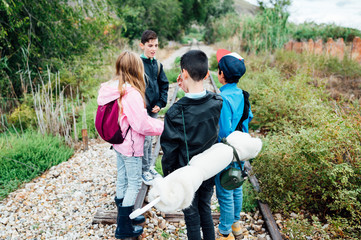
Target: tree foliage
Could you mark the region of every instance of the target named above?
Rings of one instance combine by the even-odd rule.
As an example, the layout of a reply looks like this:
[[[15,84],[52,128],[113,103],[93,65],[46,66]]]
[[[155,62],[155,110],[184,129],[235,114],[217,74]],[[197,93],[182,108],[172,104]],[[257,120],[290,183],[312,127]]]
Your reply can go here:
[[[149,29],[155,30],[161,39],[177,39],[183,31],[187,30],[191,25],[193,23],[206,24],[211,19],[231,10],[232,8],[233,0],[160,0],[113,0],[113,3],[116,7],[118,16],[126,21],[126,30],[121,34],[130,39],[139,39],[144,30]]]
[[[74,55],[81,54],[88,48],[91,43],[98,41],[98,43],[109,41],[104,31],[108,25],[113,24],[112,29],[121,24],[120,20],[114,20],[109,12],[110,8],[107,1],[94,1],[92,0],[84,1],[82,6],[73,2],[63,1],[29,0],[2,0],[0,4],[0,95],[3,97],[19,97],[28,90],[29,80],[28,76],[30,75],[34,81],[32,84],[37,85],[36,81],[42,70],[48,66],[53,66],[55,72],[57,69],[57,63],[67,59]]]

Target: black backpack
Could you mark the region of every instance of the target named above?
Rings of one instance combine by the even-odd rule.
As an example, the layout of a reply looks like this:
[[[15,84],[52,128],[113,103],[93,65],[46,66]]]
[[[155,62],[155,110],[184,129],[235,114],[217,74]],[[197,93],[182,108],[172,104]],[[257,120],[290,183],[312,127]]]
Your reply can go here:
[[[248,119],[249,115],[250,104],[249,99],[249,93],[247,91],[243,90],[244,100],[244,108],[242,116],[235,130],[237,130],[243,132],[242,128],[242,124],[244,120]]]

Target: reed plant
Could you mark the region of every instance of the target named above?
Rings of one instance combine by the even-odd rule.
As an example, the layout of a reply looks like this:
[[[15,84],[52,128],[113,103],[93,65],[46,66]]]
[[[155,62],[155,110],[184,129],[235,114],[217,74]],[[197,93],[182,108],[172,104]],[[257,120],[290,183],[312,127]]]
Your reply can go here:
[[[72,142],[72,138],[71,134],[72,130],[72,123],[71,118],[72,114],[72,106],[68,98],[64,98],[64,86],[61,90],[60,77],[59,73],[55,74],[52,80],[52,74],[48,70],[48,81],[46,85],[42,80],[41,83],[43,84],[33,88],[31,83],[31,90],[33,102],[33,107],[35,111],[38,130],[42,135],[49,134],[56,136],[58,135],[64,137],[66,143],[71,144]]]
[[[289,13],[282,10],[282,8],[276,6],[273,8],[266,8],[259,14],[254,17],[248,17],[244,18],[241,24],[241,43],[245,51],[250,52],[256,52],[273,50],[282,47],[289,39],[289,30],[287,22],[289,15]]]

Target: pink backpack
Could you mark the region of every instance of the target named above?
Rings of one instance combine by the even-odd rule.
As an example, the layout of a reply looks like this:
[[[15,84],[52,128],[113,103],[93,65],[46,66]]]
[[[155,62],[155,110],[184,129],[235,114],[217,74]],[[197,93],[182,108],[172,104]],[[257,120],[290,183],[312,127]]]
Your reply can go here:
[[[101,106],[100,104],[98,107],[95,122],[95,126],[97,131],[103,140],[109,143],[114,144],[119,144],[123,143],[126,136],[131,126],[127,130],[125,136],[123,137],[118,121],[119,116],[119,112],[118,99]]]

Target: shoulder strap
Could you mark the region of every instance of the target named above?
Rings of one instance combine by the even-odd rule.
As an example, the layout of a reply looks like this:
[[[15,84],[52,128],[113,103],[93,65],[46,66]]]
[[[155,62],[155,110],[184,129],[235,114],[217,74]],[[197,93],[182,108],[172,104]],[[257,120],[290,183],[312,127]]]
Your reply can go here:
[[[156,61],[157,61],[158,72],[157,73],[157,78],[159,77],[160,71],[160,66],[161,68],[160,63],[157,59]]]
[[[184,118],[183,107],[182,110],[182,114],[183,128],[184,132],[185,142],[187,157],[187,165],[189,165],[189,154],[187,140],[186,131]]]
[[[159,61],[157,60],[156,59],[157,65],[157,70],[158,68],[157,75],[157,79],[159,77],[160,71],[161,66]],[[148,82],[148,76],[144,71],[144,78],[147,85]]]
[[[242,124],[244,120],[248,119],[249,115],[250,104],[249,99],[249,93],[247,91],[243,90],[244,102],[244,107],[243,111],[242,116],[235,130],[238,130],[243,132],[242,129]]]
[[[242,168],[242,162],[244,161],[240,161],[238,154],[235,148],[230,144],[228,142],[226,138],[222,138],[222,143],[223,143],[231,147],[232,147],[233,151],[233,155],[237,162],[241,170],[243,176],[247,176],[248,173],[246,169],[244,168]]]

